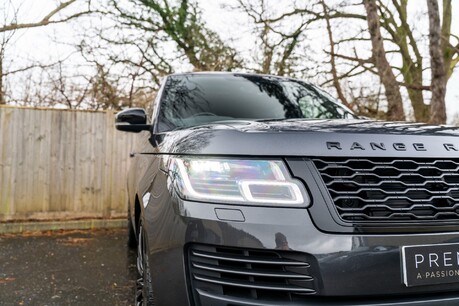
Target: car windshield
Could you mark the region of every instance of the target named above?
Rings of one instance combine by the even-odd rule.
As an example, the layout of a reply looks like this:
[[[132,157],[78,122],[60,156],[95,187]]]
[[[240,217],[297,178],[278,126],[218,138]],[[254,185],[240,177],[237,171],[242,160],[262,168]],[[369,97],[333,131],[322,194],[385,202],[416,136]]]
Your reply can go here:
[[[301,81],[276,77],[241,74],[222,75],[190,74],[170,76],[166,82],[160,106],[158,120],[158,131],[161,132],[219,121],[232,120],[277,120],[303,118],[312,119],[336,119],[357,118],[352,112],[340,104],[332,97],[317,87]]]

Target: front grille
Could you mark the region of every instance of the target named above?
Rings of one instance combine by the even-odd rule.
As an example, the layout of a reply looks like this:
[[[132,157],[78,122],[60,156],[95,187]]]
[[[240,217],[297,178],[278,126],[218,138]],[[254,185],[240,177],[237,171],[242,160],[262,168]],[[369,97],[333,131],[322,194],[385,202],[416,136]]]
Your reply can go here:
[[[310,273],[311,267],[307,260],[309,255],[293,251],[261,250],[211,246],[194,244],[188,250],[188,262],[191,282],[193,290],[199,290],[216,295],[261,301],[265,300],[283,302],[295,301],[299,298],[316,293],[315,287],[316,281]]]
[[[366,159],[356,158],[323,158],[319,159],[313,159],[314,163],[327,187],[339,215],[344,221],[361,222],[399,222],[442,221],[459,220],[459,160],[447,159],[405,159],[371,158]]]

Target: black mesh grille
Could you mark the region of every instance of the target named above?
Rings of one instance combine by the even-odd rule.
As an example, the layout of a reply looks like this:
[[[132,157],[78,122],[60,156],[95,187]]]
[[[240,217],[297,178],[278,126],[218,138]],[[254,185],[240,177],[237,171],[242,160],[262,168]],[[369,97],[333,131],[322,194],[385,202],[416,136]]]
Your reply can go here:
[[[295,301],[299,298],[315,294],[315,281],[310,272],[311,266],[306,260],[307,255],[299,252],[287,251],[254,250],[202,245],[194,245],[189,248],[188,255],[190,277],[193,289],[202,290],[214,294],[260,301],[264,300],[286,302]]]
[[[459,160],[447,159],[398,159],[376,158],[367,159],[349,158],[322,158],[313,160],[327,187],[337,209],[339,215],[344,221],[361,222],[392,222],[396,221],[407,222],[431,221],[436,220],[459,220]]]

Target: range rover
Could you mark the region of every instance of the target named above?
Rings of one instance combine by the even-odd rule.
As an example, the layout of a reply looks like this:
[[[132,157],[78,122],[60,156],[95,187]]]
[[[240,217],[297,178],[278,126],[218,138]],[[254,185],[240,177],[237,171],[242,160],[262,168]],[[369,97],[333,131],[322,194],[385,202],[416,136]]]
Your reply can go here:
[[[385,122],[360,118],[318,87],[296,79],[241,73],[186,73],[166,76],[149,115],[142,108],[127,109],[117,114],[115,121],[117,130],[140,133],[128,175],[129,244],[138,247],[136,305],[459,305],[459,129],[404,122]]]

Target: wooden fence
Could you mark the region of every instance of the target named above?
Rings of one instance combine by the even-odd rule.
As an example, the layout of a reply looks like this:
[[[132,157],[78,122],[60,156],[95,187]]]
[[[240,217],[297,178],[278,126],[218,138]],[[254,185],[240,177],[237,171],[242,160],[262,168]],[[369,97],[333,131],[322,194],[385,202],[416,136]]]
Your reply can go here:
[[[136,134],[117,132],[114,127],[114,115],[112,111],[103,112],[21,108],[9,107],[0,107],[0,221],[33,220],[58,220],[88,218],[110,218],[126,216],[126,177],[129,161],[129,154],[132,150]]]

